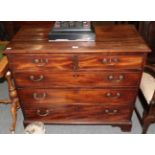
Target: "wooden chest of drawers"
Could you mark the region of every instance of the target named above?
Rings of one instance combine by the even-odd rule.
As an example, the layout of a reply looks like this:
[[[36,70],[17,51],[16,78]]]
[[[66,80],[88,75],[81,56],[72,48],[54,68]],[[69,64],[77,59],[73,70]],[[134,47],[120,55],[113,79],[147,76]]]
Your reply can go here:
[[[132,125],[131,118],[136,97],[147,53],[150,50],[132,26],[124,25],[125,26],[120,25],[118,26],[96,26],[95,29],[97,38],[96,42],[48,42],[47,37],[49,31],[51,27],[47,26],[37,27],[25,27],[20,30],[6,49],[5,52],[9,60],[9,67],[13,75],[24,117],[24,123],[25,125],[33,121],[43,121],[44,123],[59,124],[107,124],[116,126],[120,126],[123,131],[130,131]]]

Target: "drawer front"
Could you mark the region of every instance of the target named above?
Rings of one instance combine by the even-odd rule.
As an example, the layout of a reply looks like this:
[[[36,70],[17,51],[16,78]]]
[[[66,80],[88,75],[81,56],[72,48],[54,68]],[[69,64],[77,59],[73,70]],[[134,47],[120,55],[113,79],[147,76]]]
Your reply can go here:
[[[9,61],[14,70],[42,70],[46,69],[57,70],[70,70],[74,69],[73,63],[74,61],[74,56],[70,55],[51,55],[43,54],[45,55],[40,54],[34,55],[28,55],[24,54],[26,55],[17,55],[9,56]]]
[[[20,98],[23,107],[26,108],[46,107],[50,107],[54,105],[63,105],[67,104],[72,105],[78,104],[79,105],[90,105],[88,104],[97,105],[105,105],[111,103],[115,105],[120,104],[126,105],[129,103],[133,103],[135,99],[136,94],[137,94],[135,90],[133,89],[127,89],[129,90],[123,89],[93,89],[95,90],[87,89],[77,89],[73,90],[67,89],[27,89],[29,88],[25,89],[18,90],[18,94]]]
[[[79,58],[79,68],[82,70],[94,70],[111,69],[141,69],[142,67],[143,61],[143,57],[141,56],[124,56],[126,55],[122,56],[123,55],[119,56],[117,55],[115,56],[111,55],[113,56],[96,55],[81,55]]]
[[[80,124],[86,123],[84,124],[98,124],[116,122],[120,122],[129,121],[131,118],[131,109],[127,106],[113,106],[89,105],[81,106],[83,105],[65,105],[63,106],[54,106],[50,108],[46,108],[28,109],[23,109],[25,119],[33,121],[33,120],[37,121],[41,121],[47,123],[55,123],[59,124],[63,123]]]
[[[23,72],[15,73],[14,76],[15,81],[17,86],[20,87],[28,87],[26,86],[33,87],[43,87],[47,88],[56,87],[75,87],[112,87],[119,86],[121,87],[132,86],[136,87],[139,83],[139,81],[141,73],[139,72],[66,72],[56,73],[56,72],[52,74],[52,73],[44,71],[45,72],[41,72],[37,71],[39,72]]]
[[[116,56],[97,55],[93,54],[91,55],[83,54],[77,55],[79,54],[62,54],[58,55],[52,54],[44,54],[31,55],[29,54],[21,55],[17,55],[9,56],[9,61],[12,66],[14,70],[40,70],[49,69],[53,71],[54,70],[62,70],[60,71],[67,70],[73,70],[71,71],[78,70],[98,70],[117,69],[141,69],[142,67],[143,61],[143,57],[141,56],[125,56],[119,55],[121,56],[116,55]]]

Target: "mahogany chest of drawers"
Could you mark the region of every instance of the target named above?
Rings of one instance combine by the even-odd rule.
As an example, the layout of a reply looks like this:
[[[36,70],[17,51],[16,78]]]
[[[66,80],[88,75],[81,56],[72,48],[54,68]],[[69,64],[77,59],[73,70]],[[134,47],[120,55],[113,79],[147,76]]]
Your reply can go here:
[[[107,124],[115,126],[120,126],[123,131],[130,131],[132,126],[131,119],[143,68],[147,54],[150,50],[142,39],[138,34],[133,26],[127,25],[119,25],[115,26],[95,26],[96,36],[96,42],[48,42],[48,33],[51,28],[50,26],[34,27],[24,27],[20,30],[6,49],[5,52],[9,60],[9,67],[13,75],[14,80],[24,117],[24,123],[25,125],[34,121],[41,121],[50,124]]]

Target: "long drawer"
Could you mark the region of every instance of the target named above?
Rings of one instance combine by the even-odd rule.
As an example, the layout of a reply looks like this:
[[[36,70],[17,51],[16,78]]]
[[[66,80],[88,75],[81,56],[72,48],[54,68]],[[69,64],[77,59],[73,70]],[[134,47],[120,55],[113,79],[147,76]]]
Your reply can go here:
[[[121,87],[132,86],[136,87],[139,83],[139,81],[141,74],[140,72],[60,72],[50,73],[50,71],[46,72],[46,71],[31,72],[26,71],[28,72],[19,72],[14,74],[14,78],[17,86],[20,87],[42,87],[46,88],[57,87],[103,87],[116,87],[120,86]]]
[[[18,55],[9,56],[9,61],[14,70],[32,70],[49,69],[52,71],[57,70],[61,71],[66,70],[72,71],[73,70],[97,70],[118,69],[141,69],[142,67],[143,61],[143,57],[140,55],[112,55],[94,54],[90,55],[86,54],[58,54],[60,55],[54,54],[38,54],[36,55],[32,54],[28,54],[22,55],[18,54]]]
[[[132,89],[93,89],[66,89],[32,89],[26,88],[28,89],[19,89],[18,92],[22,105],[22,107],[27,108],[46,107],[50,107],[54,105],[66,105],[64,104],[73,105],[77,104],[80,105],[90,105],[88,104],[97,105],[105,105],[111,103],[114,105],[120,104],[125,105],[129,104],[134,102],[136,94],[136,90]]]
[[[125,105],[117,106],[111,106],[91,105],[84,105],[86,106],[78,105],[66,105],[62,106],[54,106],[50,108],[45,108],[27,109],[23,109],[24,116],[26,120],[30,120],[33,121],[33,120],[37,121],[41,121],[47,123],[66,124],[64,123],[79,124],[98,124],[116,122],[122,122],[129,121],[131,118],[131,110],[129,106],[123,106]]]

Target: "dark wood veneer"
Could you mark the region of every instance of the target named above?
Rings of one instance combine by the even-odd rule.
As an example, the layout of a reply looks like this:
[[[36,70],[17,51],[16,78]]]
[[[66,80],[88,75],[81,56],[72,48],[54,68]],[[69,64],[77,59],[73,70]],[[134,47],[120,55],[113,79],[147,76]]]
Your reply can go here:
[[[24,27],[20,30],[6,49],[4,53],[6,54],[9,60],[9,69],[12,71],[21,105],[24,116],[24,124],[30,123],[33,121],[43,121],[44,123],[59,124],[109,124],[115,126],[120,126],[123,131],[130,131],[132,126],[131,118],[133,111],[134,103],[136,98],[143,69],[147,54],[150,50],[143,40],[138,34],[133,26],[128,25],[108,26],[97,26],[95,27],[97,42],[48,42],[48,33],[51,28],[51,25],[42,26],[28,26]]]
[[[143,61],[143,57],[140,55],[114,55],[100,54],[90,54],[92,55],[86,54],[37,54],[23,54],[25,55],[19,54],[18,56],[14,55],[9,56],[10,60],[10,64],[12,64],[13,69],[17,71],[20,70],[25,70],[29,69],[36,70],[44,69],[57,70],[63,71],[67,70],[72,71],[75,63],[75,59],[77,59],[77,69],[80,70],[98,70],[117,69],[141,69]]]
[[[16,85],[19,87],[40,87],[44,86],[46,88],[56,88],[61,87],[59,88],[69,87],[73,88],[78,87],[102,87],[100,88],[107,87],[132,87],[137,87],[139,84],[139,80],[141,75],[140,72],[111,72],[113,71],[105,72],[58,72],[50,73],[46,71],[39,71],[35,72],[31,71],[32,72],[29,71],[25,72],[19,72],[14,74]]]
[[[111,106],[91,105],[75,105],[54,106],[50,108],[46,108],[40,109],[42,108],[32,109],[24,109],[25,118],[34,120],[43,121],[44,121],[45,117],[47,119],[45,120],[51,123],[56,123],[60,124],[67,123],[73,123],[78,124],[76,123],[85,124],[101,124],[107,122],[119,122],[128,121],[130,112],[130,110],[128,106],[115,106],[109,105]]]
[[[19,89],[18,91],[19,97],[20,98],[22,102],[22,106],[26,107],[25,108],[50,107],[54,105],[56,106],[59,105],[76,105],[74,104],[83,105],[90,105],[88,104],[95,105],[110,105],[108,104],[117,105],[128,105],[128,104],[133,102],[134,101],[134,97],[136,93],[135,89],[113,89],[76,89],[49,89],[32,89],[30,90],[27,88],[23,89]]]

